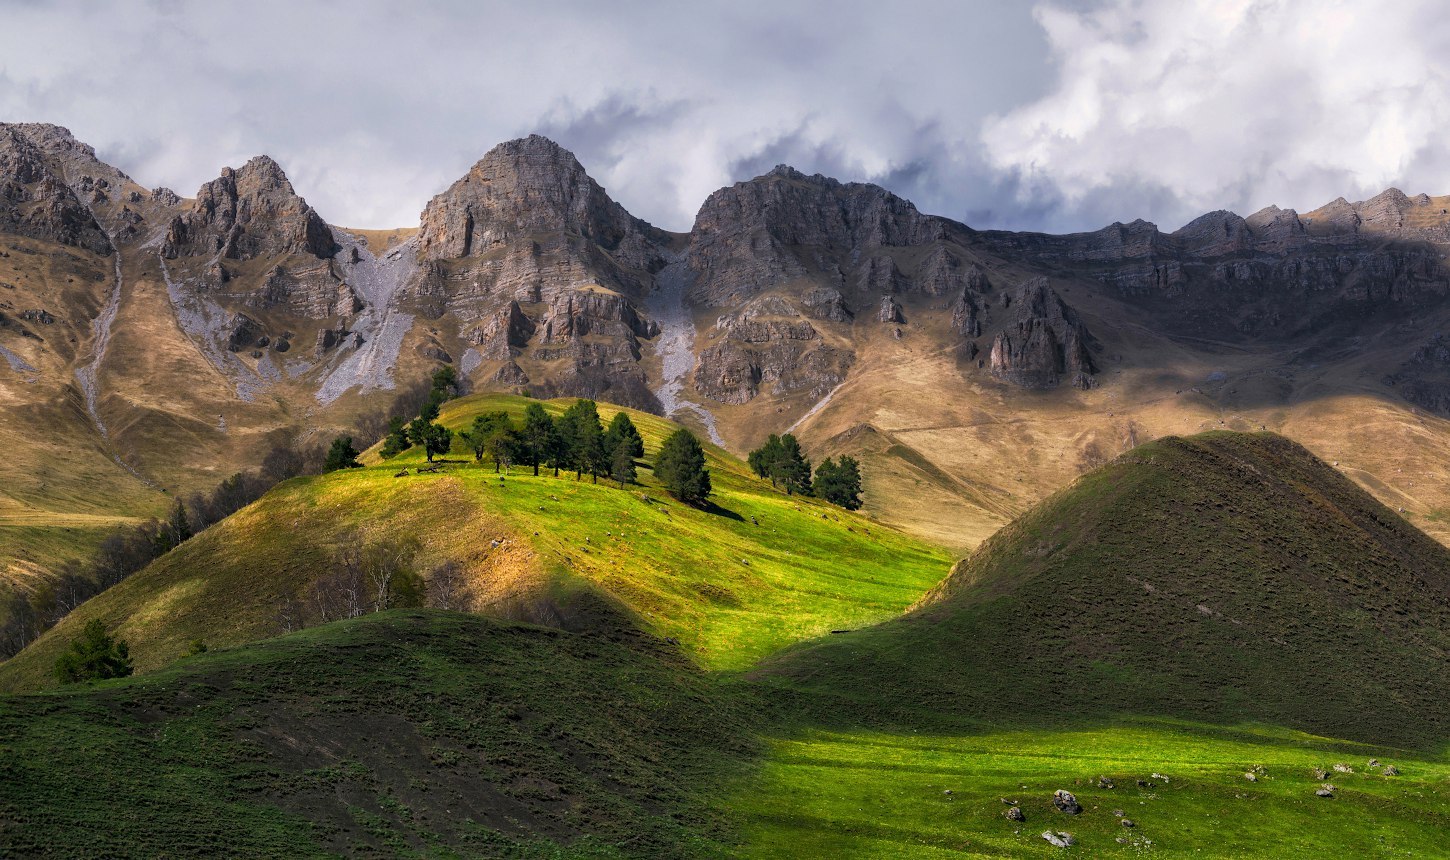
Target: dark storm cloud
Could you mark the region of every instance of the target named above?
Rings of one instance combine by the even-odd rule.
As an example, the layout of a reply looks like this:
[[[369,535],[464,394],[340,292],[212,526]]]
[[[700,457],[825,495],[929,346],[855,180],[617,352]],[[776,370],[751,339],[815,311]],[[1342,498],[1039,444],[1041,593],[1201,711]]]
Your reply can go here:
[[[63,123],[140,181],[188,194],[220,168],[265,151],[284,165],[298,189],[332,221],[361,227],[414,223],[422,205],[501,140],[539,131],[560,140],[631,212],[669,229],[686,229],[709,192],[782,163],[846,180],[880,182],[924,209],[988,228],[1085,229],[1142,216],[1171,229],[1208,208],[1254,209],[1271,202],[1308,208],[1339,195],[1366,196],[1393,182],[1429,192],[1450,191],[1450,161],[1437,137],[1450,115],[1447,26],[1430,3],[1266,0],[1108,0],[1028,5],[1013,0],[676,3],[291,2],[102,4],[56,0],[6,4],[0,36],[0,118]]]

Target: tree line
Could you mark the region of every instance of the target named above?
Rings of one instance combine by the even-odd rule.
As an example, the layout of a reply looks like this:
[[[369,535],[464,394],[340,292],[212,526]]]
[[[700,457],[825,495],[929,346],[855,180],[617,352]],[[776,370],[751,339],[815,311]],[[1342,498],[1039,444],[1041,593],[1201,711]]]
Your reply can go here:
[[[0,660],[14,655],[86,600],[115,585],[202,530],[255,501],[279,482],[302,475],[314,475],[336,468],[345,449],[352,449],[352,435],[335,439],[331,448],[285,442],[274,445],[263,455],[257,468],[237,472],[224,479],[210,492],[195,492],[175,502],[166,517],[120,528],[108,535],[88,558],[63,562],[35,589],[0,594]],[[400,391],[388,407],[361,418],[356,432],[364,438],[381,436],[389,414],[426,409],[429,403],[437,404],[448,393],[458,393],[458,380],[450,366]],[[355,463],[357,454],[354,448],[351,459]]]
[[[811,462],[805,455],[797,439],[790,433],[779,435],[771,434],[764,445],[748,453],[747,463],[758,477],[770,480],[773,486],[788,493],[819,497],[831,503],[850,510],[858,510],[862,505],[860,464],[855,458],[844,455],[836,459],[828,457],[813,471]]]
[[[447,365],[434,374],[432,393],[413,420],[399,414],[391,418],[380,454],[386,460],[416,447],[423,451],[428,462],[451,451],[456,441],[474,456],[476,463],[489,459],[496,472],[506,472],[516,465],[531,469],[534,476],[549,468],[555,477],[571,471],[577,481],[587,474],[595,484],[602,478],[616,482],[621,489],[637,480],[637,461],[645,456],[644,439],[626,412],[617,411],[605,427],[594,400],[578,399],[555,419],[538,401],[527,404],[520,423],[505,409],[477,415],[469,427],[456,433],[436,422],[440,405],[455,394],[453,370]],[[654,474],[675,498],[693,504],[703,504],[712,489],[702,446],[694,435],[681,427],[664,442],[653,466]],[[328,452],[327,470],[360,466],[350,438],[339,437]]]
[[[258,467],[228,476],[209,493],[194,492],[184,500],[176,499],[166,516],[119,529],[107,536],[86,560],[65,560],[41,585],[27,592],[13,592],[0,599],[0,658],[11,657],[85,601],[120,582],[206,528],[255,501],[281,481],[304,474],[320,474],[325,458],[322,447],[280,444],[267,451]]]

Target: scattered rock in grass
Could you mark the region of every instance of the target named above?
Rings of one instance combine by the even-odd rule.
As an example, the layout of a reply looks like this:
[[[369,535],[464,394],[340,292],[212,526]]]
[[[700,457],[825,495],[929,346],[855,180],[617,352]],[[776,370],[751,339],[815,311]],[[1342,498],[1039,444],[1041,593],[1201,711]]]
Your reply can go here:
[[[1160,780],[1165,783],[1170,781],[1169,777],[1160,773],[1154,772],[1150,776],[1154,779]]]
[[[1394,765],[1386,765],[1381,773],[1386,776],[1395,776],[1400,775],[1401,771]]]
[[[1120,822],[1123,827],[1128,828],[1133,828],[1137,825],[1133,820],[1125,817]]]
[[[1313,778],[1317,780],[1322,780],[1326,779],[1328,775],[1328,771],[1320,767],[1316,767],[1312,769]]]
[[[953,790],[949,789],[943,790],[943,794],[949,796],[953,794]]]
[[[1333,765],[1333,771],[1335,772],[1348,774],[1353,773],[1353,769],[1346,764],[1337,763]]]
[[[1244,778],[1250,782],[1258,782],[1258,775],[1251,771],[1244,773]]]
[[[1077,815],[1082,812],[1082,808],[1073,794],[1065,790],[1058,790],[1054,792],[1053,803],[1054,807],[1060,811],[1070,815]]]
[[[496,548],[500,546],[503,541],[495,539],[490,542],[490,548]]]
[[[406,468],[399,472],[395,473],[394,477],[397,478],[404,477],[409,474]]]
[[[1023,822],[1026,820],[1024,811],[1019,807],[1015,806],[1008,808],[1005,812],[1005,819],[1016,822]]]
[[[1322,798],[1333,798],[1336,790],[1335,786],[1326,783],[1316,790],[1315,795]]]
[[[1372,759],[1368,763],[1368,767],[1372,768],[1376,768],[1380,767],[1380,762],[1376,759]]]
[[[1020,802],[1016,800],[1010,800],[1006,798],[999,798],[1003,804],[1013,806],[1017,806]]]
[[[1097,783],[1098,788],[1111,790],[1115,788],[1115,784],[1113,780],[1106,776],[1098,776]]]
[[[1120,809],[1113,810],[1113,814],[1115,817],[1122,818],[1125,816],[1124,810]]]
[[[1070,833],[1059,831],[1053,831],[1049,830],[1042,833],[1042,838],[1057,847],[1062,848],[1070,847],[1075,844],[1076,840]]]

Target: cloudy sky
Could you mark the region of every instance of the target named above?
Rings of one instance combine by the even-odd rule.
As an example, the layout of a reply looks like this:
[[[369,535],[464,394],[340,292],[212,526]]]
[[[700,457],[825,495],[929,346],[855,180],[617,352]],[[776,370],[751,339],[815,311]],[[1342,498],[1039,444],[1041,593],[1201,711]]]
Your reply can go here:
[[[978,226],[1064,231],[1144,217],[1172,230],[1202,212],[1225,207],[1246,214],[1271,203],[1308,210],[1339,196],[1362,200],[1393,184],[1410,193],[1449,194],[1450,19],[1435,2],[1303,0],[881,0],[507,3],[253,0],[243,3],[0,0],[0,120],[62,123],[143,184],[170,186],[188,196],[223,165],[270,153],[328,221],[361,228],[415,224],[421,206],[497,142],[536,131],[558,139],[633,213],[668,229],[686,230],[706,194],[783,162],[843,179],[878,182],[932,211]]]

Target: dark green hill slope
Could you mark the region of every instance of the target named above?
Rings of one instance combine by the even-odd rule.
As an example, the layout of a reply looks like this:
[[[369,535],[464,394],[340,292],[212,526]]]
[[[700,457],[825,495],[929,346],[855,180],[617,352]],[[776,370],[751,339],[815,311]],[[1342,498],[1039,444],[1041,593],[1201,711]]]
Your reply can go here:
[[[905,617],[876,627],[795,648],[766,665],[763,678],[825,695],[835,713],[893,721],[962,726],[977,723],[1057,724],[1120,714],[1165,715],[1225,723],[1261,721],[1376,743],[1418,744],[1444,741],[1450,729],[1450,553],[1298,445],[1274,434],[1212,433],[1152,442],[1077,481],[990,539]]]
[[[390,612],[318,627],[258,644],[191,657],[153,675],[54,692],[0,697],[0,856],[132,857],[491,856],[521,857],[714,856],[723,830],[698,795],[702,786],[727,773],[754,747],[737,707],[677,651],[643,637],[622,641],[453,613],[419,610]]]

